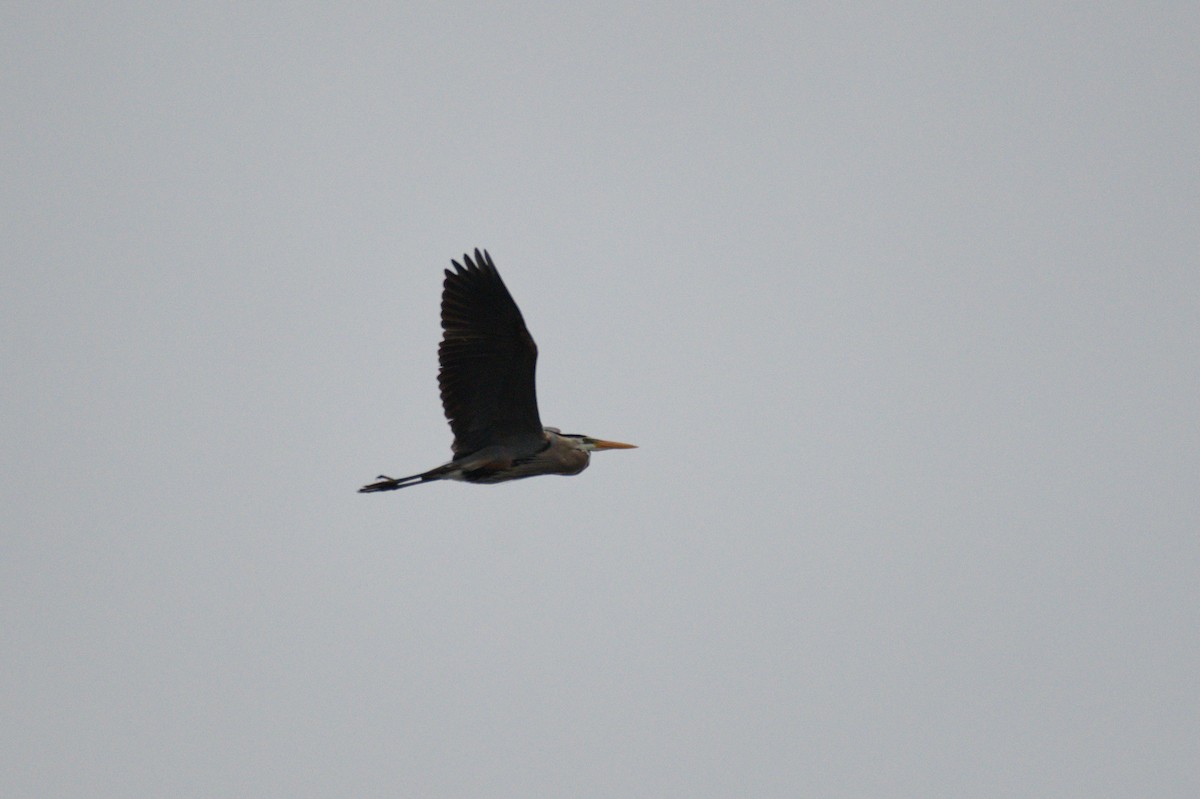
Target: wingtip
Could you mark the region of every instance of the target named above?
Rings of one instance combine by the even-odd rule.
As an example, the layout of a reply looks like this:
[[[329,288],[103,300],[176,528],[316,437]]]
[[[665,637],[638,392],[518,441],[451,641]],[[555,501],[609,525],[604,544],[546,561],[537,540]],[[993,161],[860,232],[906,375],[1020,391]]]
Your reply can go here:
[[[487,249],[475,248],[473,256],[469,253],[464,253],[461,262],[454,259],[450,260],[455,270],[444,270],[447,277],[453,277],[457,275],[470,274],[474,272],[496,272],[494,263]]]

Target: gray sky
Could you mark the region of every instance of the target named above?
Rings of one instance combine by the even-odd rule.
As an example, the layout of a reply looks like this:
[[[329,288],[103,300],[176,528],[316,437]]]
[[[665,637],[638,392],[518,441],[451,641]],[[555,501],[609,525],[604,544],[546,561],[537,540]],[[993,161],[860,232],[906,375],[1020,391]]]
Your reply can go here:
[[[4,796],[1193,797],[1200,794],[1200,414],[1200,134],[1200,13],[1193,4],[809,4],[269,5],[10,3],[0,27],[3,98],[3,488],[0,791]],[[546,424],[641,445],[637,451],[598,454],[586,474],[486,487],[442,483],[382,496],[354,493],[375,475],[420,472],[450,455],[435,382],[441,269],[474,246],[489,248],[540,345],[539,401]]]

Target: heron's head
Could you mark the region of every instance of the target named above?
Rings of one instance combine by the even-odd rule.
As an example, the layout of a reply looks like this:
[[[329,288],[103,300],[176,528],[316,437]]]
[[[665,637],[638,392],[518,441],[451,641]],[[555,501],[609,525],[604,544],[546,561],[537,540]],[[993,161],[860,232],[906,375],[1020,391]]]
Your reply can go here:
[[[556,433],[563,438],[569,440],[579,448],[587,452],[612,449],[626,449],[637,448],[637,445],[599,439],[579,434],[568,434],[562,433],[554,428],[545,428]]]

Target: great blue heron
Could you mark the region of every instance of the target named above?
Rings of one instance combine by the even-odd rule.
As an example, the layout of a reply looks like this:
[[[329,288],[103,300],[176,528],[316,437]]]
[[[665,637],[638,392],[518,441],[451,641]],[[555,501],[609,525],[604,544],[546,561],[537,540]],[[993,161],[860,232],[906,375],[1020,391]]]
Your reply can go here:
[[[474,260],[464,254],[463,265],[453,260],[454,271],[445,270],[441,309],[443,337],[439,347],[439,382],[443,408],[454,435],[452,460],[427,472],[401,478],[379,475],[379,481],[358,489],[365,493],[393,490],[421,483],[447,479],[478,483],[494,483],[546,474],[575,475],[587,468],[592,450],[636,448],[632,445],[575,434],[564,434],[557,428],[542,426],[537,407],[535,384],[537,347],[527,329],[521,313],[501,279],[488,252],[476,249]]]

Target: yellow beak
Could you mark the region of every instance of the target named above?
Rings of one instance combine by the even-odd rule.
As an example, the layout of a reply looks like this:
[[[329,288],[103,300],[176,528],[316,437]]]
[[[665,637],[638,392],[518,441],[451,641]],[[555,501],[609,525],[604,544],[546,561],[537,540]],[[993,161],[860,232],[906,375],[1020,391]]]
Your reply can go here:
[[[595,439],[592,439],[592,448],[596,450],[617,449],[624,449],[637,448],[636,445],[618,442]]]

